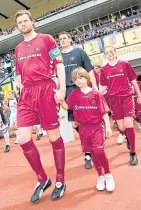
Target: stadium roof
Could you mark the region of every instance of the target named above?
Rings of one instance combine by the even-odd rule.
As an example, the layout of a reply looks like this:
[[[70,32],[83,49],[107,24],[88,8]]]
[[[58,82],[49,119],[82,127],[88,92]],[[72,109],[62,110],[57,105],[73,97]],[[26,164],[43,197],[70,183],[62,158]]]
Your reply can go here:
[[[56,8],[58,8],[63,5],[67,3],[71,3],[77,0],[0,0],[0,28],[4,28],[2,29],[9,27],[13,25],[13,18],[9,18],[11,17],[19,10],[24,9],[28,9],[31,11],[34,18],[38,17],[43,14],[50,10],[52,10]]]
[[[16,13],[17,10],[24,9],[31,9],[29,8],[36,6],[34,5],[40,4],[44,2],[43,0],[1,0],[0,3],[0,20],[3,19],[9,18],[11,16],[15,13]]]

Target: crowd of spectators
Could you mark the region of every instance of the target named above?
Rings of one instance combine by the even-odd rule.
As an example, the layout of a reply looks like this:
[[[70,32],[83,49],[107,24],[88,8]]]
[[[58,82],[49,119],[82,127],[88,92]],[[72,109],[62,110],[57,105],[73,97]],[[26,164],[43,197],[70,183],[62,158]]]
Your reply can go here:
[[[70,9],[74,7],[78,6],[91,0],[77,0],[73,3],[68,3],[64,5],[59,8],[57,8],[53,10],[46,12],[48,13],[43,14],[35,20],[37,21],[37,22],[42,20],[51,16],[59,13]]]
[[[83,28],[79,30],[76,29],[72,30],[71,34],[72,36],[73,41],[78,44],[78,43],[82,43],[86,41],[107,35],[114,34],[112,33],[122,32],[128,29],[135,28],[133,27],[141,26],[141,14],[140,12],[140,16],[135,18],[131,20],[125,20],[123,19],[117,22],[114,22],[96,27],[94,24],[91,28],[83,29]]]
[[[127,11],[126,16],[125,14],[121,14],[120,18],[116,17],[117,16],[110,15],[109,18],[108,23],[106,24],[100,19],[94,24],[90,27],[83,28],[83,27],[78,30],[79,29],[74,29],[70,32],[72,36],[73,41],[76,43],[82,43],[85,41],[93,39],[107,35],[114,33],[119,32],[141,25],[141,9],[136,9],[138,10],[133,9],[131,13],[131,11]],[[41,21],[43,19],[47,18],[48,16],[53,15],[60,12],[78,5],[90,0],[77,0],[75,3],[71,4],[67,4],[63,6],[52,11],[48,12],[45,14],[44,14],[35,20],[37,21]],[[16,28],[14,26],[13,28],[5,30],[1,30],[0,28],[0,35],[5,35],[5,36],[12,33]]]
[[[13,52],[9,53],[11,54],[4,55],[0,57],[0,82],[8,75],[12,72],[10,71],[13,70],[15,62],[14,50]]]
[[[17,27],[13,27],[13,28],[2,30],[0,27],[0,36],[4,35],[5,36],[9,35],[10,34],[17,29],[15,28]]]
[[[137,10],[132,10],[132,14],[130,11],[127,11],[127,14],[122,14],[120,18],[119,19],[115,16],[111,15],[107,24],[103,23],[99,18],[99,21],[94,24],[90,26],[89,25],[86,27],[79,27],[81,28],[71,30],[70,34],[71,34],[73,42],[76,44],[82,43],[86,41],[107,35],[113,34],[114,33],[121,32],[127,29],[133,28],[139,26],[141,26],[141,9]],[[3,57],[0,57],[0,78],[4,78],[7,73],[5,70],[7,65],[8,65],[6,62],[5,56],[1,56]],[[14,30],[16,29],[14,28],[3,31],[1,29],[0,31],[0,35],[4,35],[12,33],[13,29]],[[10,52],[12,53],[9,55],[11,62],[12,69],[14,66],[14,52]],[[69,8],[72,6],[68,5],[64,5],[66,6],[59,8],[59,11],[64,8],[65,11],[67,7]],[[75,4],[76,5],[80,4],[80,2],[82,3],[82,1],[78,0]],[[41,18],[43,18],[48,14],[46,14]],[[85,0],[83,2],[87,2]],[[57,37],[55,37],[56,39],[57,41]]]
[[[91,1],[89,0],[77,0],[73,3],[69,3],[62,6],[53,10],[46,12],[48,13],[43,14],[39,17],[35,19],[35,22],[38,22],[51,16],[55,15],[59,13],[67,10],[80,5],[86,2]],[[10,34],[17,29],[15,28],[17,27],[11,27],[13,28],[2,30],[0,27],[0,36],[5,35],[5,36]]]

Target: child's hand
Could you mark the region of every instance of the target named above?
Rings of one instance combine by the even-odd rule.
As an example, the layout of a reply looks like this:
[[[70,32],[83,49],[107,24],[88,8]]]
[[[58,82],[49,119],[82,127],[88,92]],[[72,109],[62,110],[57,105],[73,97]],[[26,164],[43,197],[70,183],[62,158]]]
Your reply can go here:
[[[74,121],[72,125],[74,127],[72,128],[77,128],[78,127],[80,123],[79,123],[76,121]]]
[[[62,104],[66,101],[64,100],[62,101],[60,101],[59,104]]]
[[[107,138],[112,136],[112,131],[110,127],[107,127],[106,130],[106,136]]]

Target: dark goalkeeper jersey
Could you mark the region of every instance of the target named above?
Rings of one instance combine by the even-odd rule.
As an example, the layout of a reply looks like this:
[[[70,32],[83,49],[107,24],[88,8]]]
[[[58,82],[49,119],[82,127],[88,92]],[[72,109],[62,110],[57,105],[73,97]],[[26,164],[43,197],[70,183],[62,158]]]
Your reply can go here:
[[[67,53],[62,53],[63,60],[64,62],[66,77],[66,86],[69,87],[73,86],[74,84],[72,82],[72,75],[71,77],[72,72],[75,68],[79,67],[79,66],[84,68],[87,72],[91,72],[89,71],[93,70],[93,66],[91,64],[90,60],[88,56],[84,50],[80,48],[74,48],[74,49]]]

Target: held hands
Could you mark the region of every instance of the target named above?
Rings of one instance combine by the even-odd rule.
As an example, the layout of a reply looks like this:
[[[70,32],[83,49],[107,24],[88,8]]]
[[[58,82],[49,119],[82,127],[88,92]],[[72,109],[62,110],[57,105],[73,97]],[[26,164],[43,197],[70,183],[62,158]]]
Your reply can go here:
[[[107,127],[105,131],[106,132],[106,136],[107,138],[112,136],[112,131],[110,127]]]
[[[62,89],[56,90],[54,88],[55,96],[55,100],[57,104],[60,103],[64,102],[65,94],[65,90],[60,90]]]

